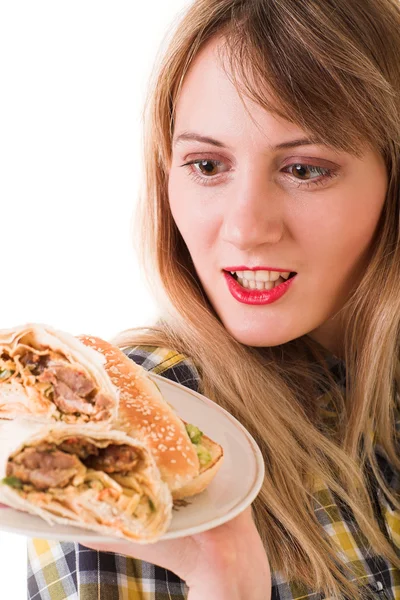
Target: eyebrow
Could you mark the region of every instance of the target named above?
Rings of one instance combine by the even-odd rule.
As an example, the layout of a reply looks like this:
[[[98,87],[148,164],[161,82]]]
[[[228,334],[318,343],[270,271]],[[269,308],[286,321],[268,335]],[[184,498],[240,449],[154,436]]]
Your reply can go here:
[[[177,136],[173,141],[173,146],[183,143],[187,141],[195,141],[209,144],[217,147],[229,149],[231,148],[222,142],[211,137],[201,135],[197,133],[193,132],[184,132]],[[287,141],[270,147],[271,150],[275,150],[288,148],[296,146],[305,145],[311,145],[320,143],[315,139],[305,137]]]

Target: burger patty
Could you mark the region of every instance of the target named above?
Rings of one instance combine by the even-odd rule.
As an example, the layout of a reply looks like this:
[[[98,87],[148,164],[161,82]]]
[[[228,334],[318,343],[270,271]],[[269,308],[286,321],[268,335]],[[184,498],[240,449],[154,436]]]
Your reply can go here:
[[[66,487],[77,474],[79,471],[81,464],[79,460],[76,456],[57,450],[54,446],[48,445],[43,445],[34,448],[32,447],[26,448],[9,462],[7,466],[7,476],[13,476],[25,483],[30,483],[37,489],[42,490],[52,487]]]

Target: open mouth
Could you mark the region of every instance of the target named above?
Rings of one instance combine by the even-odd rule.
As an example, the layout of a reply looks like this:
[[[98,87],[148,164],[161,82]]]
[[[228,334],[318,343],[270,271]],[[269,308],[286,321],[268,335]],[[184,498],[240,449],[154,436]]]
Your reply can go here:
[[[261,281],[254,279],[249,279],[239,276],[236,272],[232,273],[228,271],[224,271],[236,281],[238,284],[245,289],[262,291],[263,290],[270,290],[293,278],[297,273],[292,271],[287,278],[280,276],[274,281]]]

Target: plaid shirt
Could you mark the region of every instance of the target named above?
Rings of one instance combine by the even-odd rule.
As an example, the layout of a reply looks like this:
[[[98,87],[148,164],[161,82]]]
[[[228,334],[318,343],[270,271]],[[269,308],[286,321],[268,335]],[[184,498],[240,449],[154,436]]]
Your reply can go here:
[[[28,600],[187,600],[188,588],[184,581],[170,571],[149,563],[117,554],[93,551],[78,543],[49,541],[36,539],[28,541]],[[323,530],[339,544],[342,558],[354,567],[360,580],[366,584],[373,598],[377,600],[400,600],[400,572],[383,557],[371,554],[351,512],[321,481],[314,491],[314,510]],[[189,358],[168,349],[145,346],[137,346],[123,350],[130,358],[147,369],[199,392],[200,386],[199,375],[193,363]],[[384,495],[374,478],[374,505],[381,528],[400,556],[400,514]],[[321,600],[325,597],[316,590],[308,589],[301,583],[285,579],[282,573],[272,570],[272,600]],[[399,493],[400,489],[399,473],[393,471],[377,445],[376,452],[379,464],[386,481]],[[328,361],[331,371],[341,385],[345,386],[345,370],[342,362],[332,357]],[[329,401],[322,405],[327,420],[336,418]],[[397,425],[400,434],[400,420]]]

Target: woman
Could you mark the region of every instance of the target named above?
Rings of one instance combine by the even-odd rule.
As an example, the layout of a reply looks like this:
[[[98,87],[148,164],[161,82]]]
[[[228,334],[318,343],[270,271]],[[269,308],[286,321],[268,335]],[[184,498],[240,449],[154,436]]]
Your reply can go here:
[[[250,508],[227,524],[202,534],[149,546],[117,544],[96,551],[82,546],[35,541],[30,547],[30,599],[107,598],[215,600],[400,598],[400,465],[397,432],[399,368],[400,262],[399,222],[400,180],[400,6],[397,0],[195,0],[173,35],[150,92],[146,122],[146,183],[140,222],[142,259],[160,302],[161,317],[156,327],[126,331],[114,340],[135,362],[204,393],[237,417],[256,439],[265,457],[266,474],[262,490]],[[284,295],[269,292],[276,281]]]

